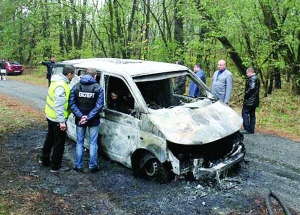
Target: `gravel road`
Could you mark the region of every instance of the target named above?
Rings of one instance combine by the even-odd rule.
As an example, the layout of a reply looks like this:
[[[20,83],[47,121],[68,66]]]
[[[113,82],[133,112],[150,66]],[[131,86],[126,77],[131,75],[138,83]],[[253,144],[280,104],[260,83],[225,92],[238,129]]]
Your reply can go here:
[[[173,214],[266,214],[265,197],[269,189],[275,192],[294,214],[300,214],[300,143],[283,138],[257,133],[250,135],[245,135],[245,142],[247,153],[244,161],[236,171],[229,175],[221,182],[223,189],[219,189],[214,180],[204,182],[186,178],[180,178],[167,184],[163,184],[134,177],[130,169],[101,157],[100,162],[101,172],[94,174],[79,174],[73,171],[68,173],[50,174],[49,169],[36,165],[35,157],[40,151],[45,135],[45,128],[35,130],[29,129],[21,133],[12,135],[8,133],[5,146],[13,158],[13,169],[21,175],[31,176],[32,180],[23,183],[37,192],[45,192],[63,199],[65,204],[70,207],[52,209],[52,204],[47,205],[47,200],[42,204],[33,204],[31,211],[37,214]],[[43,111],[47,89],[15,81],[0,82],[0,93],[17,99]],[[66,150],[63,162],[71,167],[74,160],[74,143],[70,141],[66,145]],[[11,185],[11,181],[4,180],[1,196]],[[49,213],[45,212],[41,208],[54,211]],[[4,173],[8,169],[0,169]],[[85,161],[89,160],[86,154]]]

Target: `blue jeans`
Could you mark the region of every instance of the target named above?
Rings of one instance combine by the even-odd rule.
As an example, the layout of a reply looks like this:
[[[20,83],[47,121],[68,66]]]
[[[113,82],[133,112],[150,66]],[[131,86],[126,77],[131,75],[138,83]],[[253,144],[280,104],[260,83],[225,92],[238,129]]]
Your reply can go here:
[[[86,131],[87,130],[88,130],[89,150],[90,154],[89,169],[92,169],[98,166],[98,147],[97,143],[98,137],[99,126],[85,127],[76,126],[77,141],[76,145],[76,149],[75,168],[83,169],[82,168],[83,164],[84,146],[84,139]]]

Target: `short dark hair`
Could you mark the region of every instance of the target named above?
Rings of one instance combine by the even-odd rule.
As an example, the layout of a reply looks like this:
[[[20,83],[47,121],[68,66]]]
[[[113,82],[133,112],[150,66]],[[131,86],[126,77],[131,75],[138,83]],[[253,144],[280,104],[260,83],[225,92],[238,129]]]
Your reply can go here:
[[[178,59],[177,64],[182,65],[184,65],[184,61],[183,60],[179,60]]]
[[[63,72],[62,71],[63,75],[67,76],[70,72],[72,75],[75,71],[75,67],[71,65],[66,65],[65,67],[64,65]]]

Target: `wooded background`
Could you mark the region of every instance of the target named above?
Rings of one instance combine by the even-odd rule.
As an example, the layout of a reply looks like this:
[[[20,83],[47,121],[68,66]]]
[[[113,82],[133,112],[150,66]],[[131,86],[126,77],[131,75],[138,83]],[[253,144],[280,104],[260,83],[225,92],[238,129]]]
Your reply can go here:
[[[54,54],[56,60],[92,57],[110,57],[152,60],[169,62],[173,63],[177,60],[184,60],[186,66],[192,68],[195,63],[199,63],[209,78],[216,69],[217,61],[225,58],[229,69],[237,76],[243,76],[247,67],[254,67],[262,82],[265,95],[272,92],[273,87],[281,89],[281,78],[284,77],[286,81],[292,82],[292,93],[300,96],[300,0],[236,0],[232,1],[224,0],[0,0],[0,58],[15,60],[27,65],[36,65],[42,60],[48,60],[50,55]]]

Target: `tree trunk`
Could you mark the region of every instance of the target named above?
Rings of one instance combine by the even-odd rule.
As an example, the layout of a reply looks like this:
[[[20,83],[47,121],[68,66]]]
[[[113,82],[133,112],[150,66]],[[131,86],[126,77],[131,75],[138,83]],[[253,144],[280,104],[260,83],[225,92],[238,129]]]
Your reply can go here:
[[[150,0],[147,0],[147,5],[149,5],[150,7],[147,7],[146,12],[146,21],[145,32],[145,36],[144,40],[146,41],[143,46],[144,50],[142,51],[143,55],[143,59],[147,59],[148,57],[148,48],[150,37],[150,19],[151,15],[150,10],[149,8],[151,7],[151,3]]]
[[[300,95],[300,74],[296,75],[293,75],[292,82],[293,83],[292,86],[292,93],[295,95]]]
[[[236,50],[230,42],[227,37],[223,36],[220,36],[216,37],[221,43],[226,50],[229,55],[236,66],[238,70],[241,75],[244,75],[247,68],[244,66],[243,61],[239,55],[238,51]],[[206,29],[209,31],[214,31],[211,29],[216,29],[217,32],[222,35],[222,33],[220,29],[218,27],[217,23],[210,14],[206,13],[206,11],[202,8],[200,0],[194,0],[196,4],[196,7],[199,12],[200,16],[201,16],[206,20],[210,22],[211,24],[210,28]]]
[[[115,41],[114,24],[114,19],[115,21],[114,17],[113,8],[112,0],[108,0],[108,2],[109,14],[110,20],[108,34],[108,40],[111,47],[111,57],[116,57],[115,45]]]
[[[132,4],[132,8],[130,17],[128,25],[128,33],[127,42],[130,46],[132,41],[132,36],[133,32],[132,31],[133,27],[133,23],[135,19],[135,16],[137,8],[137,0],[133,0]],[[132,49],[127,49],[126,56],[125,58],[129,59],[131,55],[131,51],[130,50]]]
[[[117,0],[113,0],[114,9],[115,21],[116,25],[117,39],[118,43],[117,45],[118,49],[117,54],[118,52],[117,57],[126,58],[125,46],[124,39],[123,31],[120,17],[119,8],[119,2]]]
[[[243,61],[236,50],[230,42],[225,36],[221,36],[223,37],[218,37],[216,38],[220,41],[227,51],[229,55],[239,71],[239,72],[241,75],[245,75],[245,72],[247,68],[248,67],[244,66]]]
[[[184,48],[183,25],[183,16],[181,15],[182,13],[182,1],[180,0],[174,0],[174,38],[178,45],[178,48],[176,54],[176,59],[180,59],[184,58],[182,57],[184,52]]]
[[[81,20],[78,39],[77,46],[78,44],[77,48],[80,49],[82,48],[83,41],[85,29],[86,27],[86,10],[87,0],[84,0],[83,3],[83,7],[81,16]]]
[[[268,89],[268,94],[272,94],[273,88],[273,81],[274,83],[273,79],[274,80],[273,76],[273,72],[270,77],[270,79]]]

